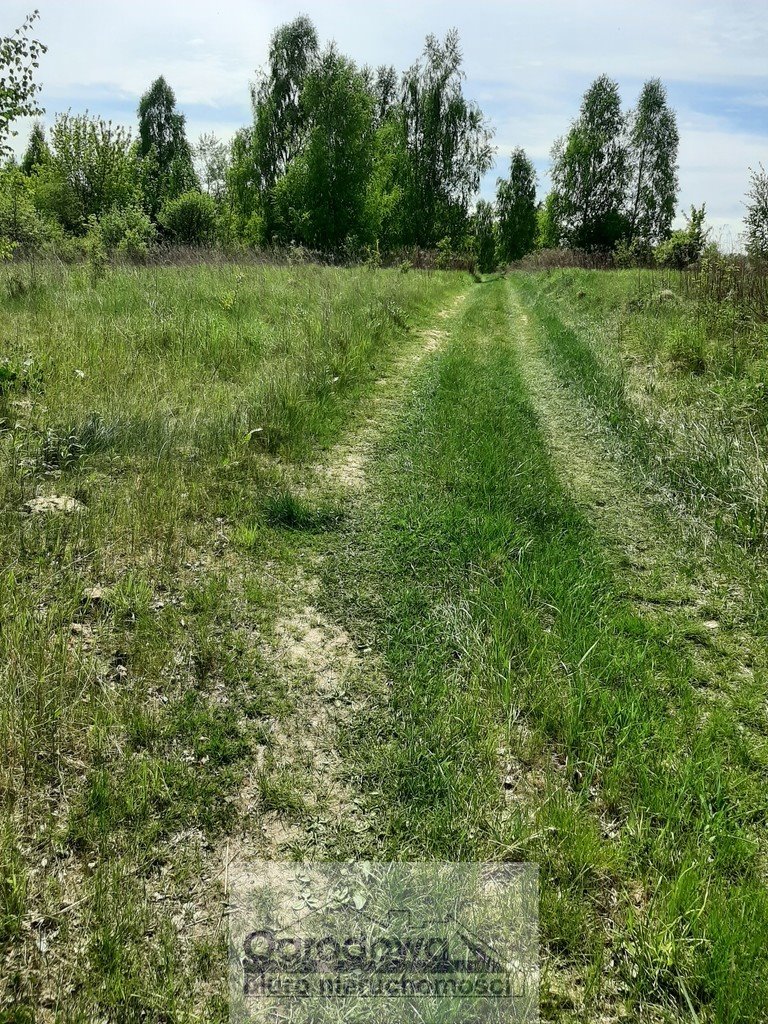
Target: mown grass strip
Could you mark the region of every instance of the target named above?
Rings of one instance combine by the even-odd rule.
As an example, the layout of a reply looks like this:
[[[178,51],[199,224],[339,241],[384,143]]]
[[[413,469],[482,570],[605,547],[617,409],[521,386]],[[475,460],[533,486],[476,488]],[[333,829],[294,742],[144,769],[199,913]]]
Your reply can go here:
[[[637,277],[622,276],[610,288],[601,272],[580,272],[576,275],[515,275],[512,284],[533,317],[551,363],[563,381],[578,388],[581,394],[618,438],[625,452],[634,460],[636,470],[673,495],[675,500],[688,510],[706,518],[719,536],[727,536],[745,546],[764,544],[768,522],[768,503],[765,498],[762,469],[755,473],[735,457],[745,448],[751,452],[757,442],[745,427],[743,438],[730,426],[730,446],[723,436],[729,428],[710,419],[703,408],[697,422],[685,424],[686,387],[683,381],[671,401],[669,391],[664,395],[667,404],[656,408],[652,416],[628,396],[627,379],[619,337],[625,324],[648,314],[631,306],[642,301],[637,295]],[[680,330],[678,306],[664,304],[657,299],[651,309],[660,352]],[[611,359],[602,358],[593,337],[596,324],[615,323],[617,340]],[[675,375],[675,365],[663,366],[664,374]],[[701,322],[702,345],[707,326]],[[640,278],[646,289],[651,283]]]
[[[623,596],[622,580],[614,578],[590,524],[560,487],[519,374],[507,317],[507,284],[498,280],[476,288],[446,351],[427,366],[398,428],[386,442],[379,497],[350,530],[330,583],[332,599],[360,635],[379,644],[393,681],[390,706],[361,726],[353,740],[369,792],[385,823],[380,855],[403,857],[532,859],[542,864],[542,921],[547,963],[554,972],[544,990],[545,1015],[563,1021],[576,1011],[591,1015],[618,1002],[690,1019],[689,1001],[704,1020],[758,1022],[768,1012],[768,902],[757,850],[767,804],[762,779],[768,758],[764,740],[743,734],[728,708],[704,716],[696,696],[696,669],[662,616],[646,622]],[[569,992],[561,977],[579,980]]]

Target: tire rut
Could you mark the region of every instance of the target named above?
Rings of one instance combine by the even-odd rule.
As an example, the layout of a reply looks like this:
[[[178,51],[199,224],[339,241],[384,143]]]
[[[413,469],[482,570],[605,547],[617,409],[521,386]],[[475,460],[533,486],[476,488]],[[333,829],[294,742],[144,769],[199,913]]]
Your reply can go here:
[[[269,637],[263,638],[264,652],[273,673],[286,680],[290,713],[276,720],[255,753],[252,769],[239,798],[244,826],[219,853],[219,863],[224,862],[225,891],[249,875],[249,865],[260,860],[335,856],[348,858],[370,847],[379,825],[366,810],[355,779],[350,776],[339,748],[342,734],[354,722],[381,705],[389,686],[382,668],[370,649],[358,647],[344,630],[320,610],[320,577],[326,555],[312,550],[304,568],[288,579],[280,575],[281,609]],[[425,358],[436,352],[448,337],[447,321],[467,298],[464,291],[436,316],[439,323],[414,333],[413,342],[389,365],[387,375],[378,380],[363,420],[330,453],[323,463],[310,468],[316,487],[339,494],[351,510],[369,488],[368,465],[376,443],[401,406],[414,372]]]
[[[682,523],[676,524],[671,516],[668,497],[634,487],[622,470],[618,452],[610,449],[610,439],[596,412],[584,405],[550,365],[531,315],[525,309],[510,283],[510,315],[520,370],[549,446],[550,458],[566,491],[584,511],[600,539],[608,561],[624,584],[624,593],[642,617],[653,620],[663,616],[673,620],[702,676],[701,701],[702,715],[728,691],[735,692],[745,679],[752,678],[752,665],[761,660],[759,639],[751,634],[747,625],[742,581],[732,573],[725,574],[704,548],[694,549],[685,539]]]

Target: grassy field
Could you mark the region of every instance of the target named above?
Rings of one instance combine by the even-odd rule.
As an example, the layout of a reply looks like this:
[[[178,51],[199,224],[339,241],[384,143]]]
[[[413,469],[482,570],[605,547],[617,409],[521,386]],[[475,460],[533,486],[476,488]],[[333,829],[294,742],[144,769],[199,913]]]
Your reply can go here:
[[[328,446],[410,330],[466,283],[457,275],[420,275],[322,269],[198,268],[114,271],[94,284],[85,271],[48,271],[25,294],[3,298],[0,313],[4,357],[0,367],[0,475],[2,546],[0,593],[0,788],[4,818],[0,843],[0,931],[4,1020],[34,1020],[36,1007],[59,1019],[180,1019],[195,1006],[207,1020],[223,1002],[223,937],[216,843],[237,825],[243,781],[285,703],[285,681],[265,659],[260,620],[279,605],[279,561],[292,525],[313,526],[334,512],[305,506],[288,491],[293,465]]]
[[[760,1022],[768,1015],[766,632],[768,593],[765,565],[765,327],[688,298],[646,272],[559,271],[472,282],[468,275],[284,267],[115,270],[96,282],[80,271],[45,272],[37,287],[1,301],[6,361],[0,367],[3,575],[0,593],[0,700],[2,1020],[226,1020],[223,908],[231,875],[252,857],[531,860],[541,864],[542,1018],[549,1021]]]

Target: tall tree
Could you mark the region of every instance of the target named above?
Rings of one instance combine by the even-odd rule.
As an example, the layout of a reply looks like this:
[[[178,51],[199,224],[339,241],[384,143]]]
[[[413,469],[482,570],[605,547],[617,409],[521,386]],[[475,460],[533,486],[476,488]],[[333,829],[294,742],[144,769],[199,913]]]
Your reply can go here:
[[[497,194],[496,205],[498,220],[498,234],[499,256],[502,261],[510,262],[521,258],[535,248],[537,232],[536,176],[534,167],[522,148],[516,148],[512,154],[509,179],[497,179]]]
[[[254,131],[253,127],[244,127],[236,132],[231,145],[229,166],[226,177],[226,196],[229,215],[233,229],[238,236],[245,238],[252,244],[261,244],[265,241],[263,219],[260,213],[262,201],[261,182],[255,156]]]
[[[304,84],[318,57],[318,38],[313,24],[308,18],[301,16],[277,29],[271,39],[267,70],[263,72],[251,92],[254,115],[254,134],[255,160],[263,189],[268,190],[274,185],[300,147],[305,123],[305,109],[300,102]]]
[[[51,159],[37,169],[35,190],[37,202],[41,209],[56,216],[68,229],[76,231],[84,230],[89,216],[98,217],[116,206],[122,207],[132,205],[138,198],[135,163],[130,132],[87,114],[74,116],[68,113],[58,116],[51,130]]]
[[[346,244],[367,240],[370,226],[366,216],[367,189],[373,162],[374,129],[373,124],[373,98],[362,72],[330,46],[307,76],[301,95],[301,115],[304,126],[303,144],[274,188],[274,204],[278,227],[285,241],[295,239],[320,250],[337,252]]]
[[[469,203],[479,186],[481,176],[492,164],[491,132],[480,109],[464,97],[461,85],[464,78],[458,32],[451,30],[442,43],[433,36],[427,36],[423,57],[404,74],[402,96],[403,128],[408,156],[404,189],[404,222],[408,230],[407,241],[427,246],[435,245],[443,236],[458,237],[465,229]]]
[[[198,176],[203,186],[204,190],[218,200],[223,194],[230,162],[230,146],[211,132],[201,134],[193,150],[199,169]]]
[[[763,166],[759,164],[759,170],[750,170],[750,183],[747,195],[745,223],[747,251],[755,259],[768,259],[768,175]]]
[[[46,163],[50,158],[50,151],[46,140],[42,122],[36,121],[33,125],[26,149],[20,163],[20,169],[22,173],[28,176],[32,174],[36,168]]]
[[[271,39],[267,66],[250,90],[254,119],[252,129],[241,137],[233,152],[233,178],[237,180],[240,200],[236,216],[240,222],[259,221],[258,233],[264,241],[271,241],[275,231],[273,191],[277,183],[301,148],[305,133],[306,107],[301,101],[303,88],[310,71],[316,66],[319,50],[316,29],[308,18],[301,16],[277,29]]]
[[[629,115],[629,178],[628,211],[630,236],[652,244],[657,244],[669,236],[675,209],[678,189],[677,158],[679,139],[675,113],[668,105],[666,91],[660,80],[655,77],[644,84],[636,107]]]
[[[473,225],[474,247],[478,270],[482,273],[491,273],[495,268],[497,243],[496,228],[493,205],[485,200],[479,200],[476,206],[473,218]]]
[[[18,133],[11,126],[18,118],[26,116],[38,116],[44,112],[35,99],[41,87],[34,80],[34,74],[39,65],[39,60],[48,48],[38,40],[30,37],[32,27],[40,13],[35,9],[11,35],[0,37],[0,158],[11,154],[9,140]]]
[[[412,235],[412,227],[405,222],[404,184],[407,179],[408,155],[405,144],[402,110],[397,102],[390,105],[382,122],[378,124],[375,132],[373,164],[368,190],[368,214],[370,225],[370,233],[385,249],[392,249]]]
[[[558,140],[553,150],[552,180],[554,188],[557,217],[566,240],[574,247],[590,249],[611,249],[628,230],[624,211],[627,189],[627,155],[624,137],[625,119],[622,113],[618,85],[605,75],[596,79],[585,94],[578,117],[564,140]]]
[[[192,151],[186,136],[184,115],[176,109],[175,93],[161,75],[142,97],[138,107],[139,134],[137,150],[141,169],[142,187],[148,212],[155,218],[164,202],[177,197],[185,192],[199,186],[193,164]]]

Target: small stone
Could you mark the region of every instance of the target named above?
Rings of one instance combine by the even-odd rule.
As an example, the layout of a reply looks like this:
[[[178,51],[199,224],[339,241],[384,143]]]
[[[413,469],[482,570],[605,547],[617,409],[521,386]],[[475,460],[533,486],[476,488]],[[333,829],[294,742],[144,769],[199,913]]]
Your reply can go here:
[[[31,499],[26,503],[25,507],[31,514],[52,512],[55,513],[79,513],[85,511],[85,506],[79,501],[72,496],[64,495],[49,495]]]

